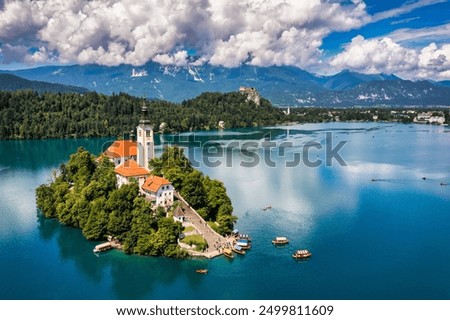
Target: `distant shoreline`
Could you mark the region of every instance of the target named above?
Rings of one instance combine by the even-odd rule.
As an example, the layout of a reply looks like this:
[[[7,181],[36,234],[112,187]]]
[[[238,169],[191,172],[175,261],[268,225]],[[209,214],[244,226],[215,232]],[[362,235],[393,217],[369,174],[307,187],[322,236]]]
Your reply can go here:
[[[393,124],[416,125],[427,125],[435,127],[449,127],[449,124],[446,123],[442,124],[418,123],[412,122],[408,123],[404,123],[397,121],[375,121],[353,120],[346,121],[339,121],[317,122],[291,122],[265,126],[257,127],[239,127],[223,129],[217,129],[188,131],[184,131],[173,133],[155,132],[155,136],[166,135],[175,135],[184,133],[195,132],[214,132],[230,130],[244,129],[259,128],[263,128],[283,126],[293,126],[298,125],[317,124],[340,123],[382,123],[387,124],[391,123]],[[41,141],[64,140],[71,140],[98,139],[113,139],[110,141],[114,141],[118,137],[110,136],[94,136],[90,137],[69,137],[53,138],[31,139],[0,139],[0,142],[7,141]]]
[[[438,107],[360,107],[356,108],[316,107],[276,107],[256,91],[247,92],[245,87],[243,91],[225,93],[205,92],[193,99],[177,104],[164,101],[152,101],[147,103],[149,110],[149,122],[157,133],[179,133],[231,129],[263,127],[296,123],[360,122],[439,123],[450,123],[450,108]],[[84,95],[72,94],[40,94],[30,91],[0,92],[0,140],[52,139],[57,138],[65,139],[115,137],[128,139],[138,119],[143,99],[124,94],[108,96],[96,93],[89,93]]]

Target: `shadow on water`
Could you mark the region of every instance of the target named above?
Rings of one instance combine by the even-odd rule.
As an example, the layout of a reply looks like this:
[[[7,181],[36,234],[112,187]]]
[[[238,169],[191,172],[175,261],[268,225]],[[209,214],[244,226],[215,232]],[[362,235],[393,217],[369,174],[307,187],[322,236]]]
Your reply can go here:
[[[109,138],[94,138],[92,139],[68,139],[46,140],[1,141],[0,146],[0,154],[7,154],[13,156],[0,158],[0,167],[6,167],[36,170],[42,168],[42,164],[54,166],[66,161],[70,154],[74,153],[80,146],[85,146],[88,150],[94,154],[98,154],[102,149],[104,144],[113,139]]]
[[[39,210],[38,209],[36,213],[37,219],[37,224],[39,232],[41,239],[48,241],[54,238],[59,231],[60,225],[55,219],[50,219],[46,218],[41,214]]]
[[[198,288],[203,280],[194,270],[207,267],[209,261],[201,259],[194,259],[180,260],[162,257],[149,257],[133,255],[127,255],[119,251],[113,250],[96,255],[91,251],[98,242],[87,241],[78,229],[61,225],[56,219],[47,219],[38,212],[37,217],[38,228],[40,237],[47,242],[54,240],[58,247],[61,260],[70,261],[83,276],[93,283],[108,282],[112,292],[99,292],[96,296],[100,299],[110,298],[117,299],[144,299],[152,296],[156,287],[170,288],[171,284],[178,281],[187,281],[189,288]],[[172,299],[171,292],[158,292],[158,299]]]
[[[71,227],[63,226],[55,219],[48,219],[38,213],[38,228],[40,237],[47,241],[56,240],[59,250],[60,258],[63,260],[73,261],[78,270],[79,270],[88,278],[96,282],[100,282],[104,273],[105,266],[94,262],[96,258],[92,251],[93,246],[92,242],[86,241],[82,236],[80,230]]]

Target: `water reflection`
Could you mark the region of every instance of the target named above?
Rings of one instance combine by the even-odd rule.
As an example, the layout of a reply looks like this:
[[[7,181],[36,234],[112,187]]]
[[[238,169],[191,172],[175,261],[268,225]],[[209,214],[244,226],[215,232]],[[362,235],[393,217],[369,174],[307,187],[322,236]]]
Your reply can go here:
[[[0,157],[0,168],[6,167],[30,170],[37,170],[57,166],[61,163],[67,161],[69,155],[75,152],[79,146],[85,146],[91,152],[95,154],[99,153],[104,143],[111,140],[110,138],[100,138],[96,139],[68,139],[46,140],[0,141],[0,153],[3,157]]]
[[[197,260],[185,261],[167,258],[162,258],[135,256],[129,256],[117,251],[108,251],[97,256],[93,254],[92,249],[96,243],[84,240],[80,230],[60,225],[56,219],[47,219],[38,213],[37,221],[40,238],[48,242],[55,239],[59,252],[59,256],[62,261],[73,263],[79,273],[92,284],[110,283],[110,292],[103,292],[101,296],[93,296],[88,292],[83,296],[77,297],[94,299],[108,297],[115,299],[143,299],[154,294],[154,289],[162,287],[169,287],[178,281],[185,280],[192,289],[200,285],[202,279],[194,272],[195,268],[205,266],[206,261]],[[159,299],[172,299],[170,292],[161,291]]]
[[[340,124],[336,123],[275,128],[203,132],[198,135],[201,142],[216,141],[226,147],[231,141],[262,143],[269,134],[276,143],[292,142],[292,146],[269,153],[278,166],[272,168],[264,164],[249,168],[240,165],[249,159],[239,148],[223,148],[224,159],[229,159],[229,166],[209,167],[200,161],[200,169],[206,174],[224,181],[239,219],[237,227],[253,236],[255,245],[247,255],[231,261],[220,258],[212,260],[180,260],[125,255],[113,250],[97,257],[91,252],[96,243],[85,240],[79,230],[62,226],[55,220],[46,219],[36,213],[34,189],[47,180],[53,170],[75,150],[80,142],[75,140],[35,141],[20,143],[0,141],[0,154],[15,154],[0,159],[0,237],[4,248],[14,248],[13,254],[5,256],[7,267],[2,267],[1,283],[14,293],[1,292],[0,297],[29,298],[110,299],[233,299],[371,298],[447,297],[449,255],[447,230],[450,187],[439,186],[440,181],[450,181],[448,132],[439,127],[383,124]],[[334,146],[340,141],[349,141],[341,151],[347,166],[341,167],[334,162],[332,166],[307,167],[303,163],[290,169],[284,165],[310,141],[324,142],[326,132],[332,132]],[[291,248],[306,247],[313,251],[313,259],[305,263],[295,263],[290,256]],[[88,139],[82,142],[91,152],[98,153],[106,139]],[[281,235],[292,239],[290,247],[274,248],[270,240]],[[207,155],[200,147],[188,154],[199,161]],[[416,248],[427,252],[428,261],[417,261]],[[325,158],[324,149],[309,154],[311,160]],[[174,140],[170,135],[157,135],[158,143]],[[194,270],[208,268],[211,272],[206,276],[198,275]],[[185,134],[184,148],[192,146],[191,135]],[[254,151],[263,160],[265,151],[259,147]],[[423,289],[427,282],[434,293]],[[342,248],[346,249],[346,258],[342,259]],[[261,210],[268,205],[272,206],[271,210]],[[414,285],[423,290],[414,292]],[[163,151],[160,143],[157,150]]]

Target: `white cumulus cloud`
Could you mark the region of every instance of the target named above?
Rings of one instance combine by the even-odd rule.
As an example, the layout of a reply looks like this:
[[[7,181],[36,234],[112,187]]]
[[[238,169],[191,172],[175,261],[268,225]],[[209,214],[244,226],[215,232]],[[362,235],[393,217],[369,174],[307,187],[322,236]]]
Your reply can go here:
[[[431,43],[430,45],[424,48],[420,51],[419,58],[419,78],[433,78],[437,75],[437,79],[450,79],[450,44],[445,44],[439,47],[435,43]]]
[[[393,70],[397,71],[409,71],[412,67],[418,63],[418,59],[416,51],[412,49],[405,48],[396,43],[389,38],[377,39],[365,39],[360,35],[353,38],[350,44],[346,46],[344,51],[333,58],[329,64],[339,69],[343,69],[347,68],[366,73],[382,73],[380,72],[392,73]]]
[[[405,47],[388,37],[383,38],[365,39],[361,36],[353,37],[352,42],[345,46],[344,51],[338,54],[330,60],[330,65],[338,70],[347,69],[365,73],[380,73],[395,74],[408,79],[433,79],[437,80],[448,79],[450,75],[450,44],[443,44],[440,46],[434,43],[422,48],[409,48]]]
[[[107,65],[129,64],[140,65],[150,61],[180,65],[187,62],[186,52],[193,51],[199,62],[235,67],[243,62],[261,66],[286,64],[304,67],[317,63],[320,58],[323,38],[335,31],[345,31],[360,27],[369,20],[364,2],[341,3],[317,0],[302,1],[292,0],[231,0],[227,1],[195,0],[188,1],[180,0],[161,1],[157,0],[94,0],[90,1],[80,0],[38,0],[28,1],[6,0],[0,10],[0,43],[8,43],[11,47],[28,46],[38,61],[45,55],[36,56],[36,48],[45,47],[46,55],[57,56],[61,62],[95,63]],[[23,53],[15,59],[23,62]]]
[[[400,16],[419,8],[447,1],[443,0],[426,0],[408,1],[403,5],[371,16],[367,13],[365,1],[359,0],[344,1],[334,0],[230,0],[226,1],[212,0],[63,0],[0,0],[0,62],[4,64],[18,62],[31,64],[49,62],[112,65],[127,64],[139,66],[151,61],[179,66],[190,64],[198,65],[206,63],[228,67],[236,67],[243,63],[260,66],[287,65],[330,73],[330,67],[337,71],[347,68],[367,73],[395,73],[401,76],[411,78],[431,77],[437,79],[448,77],[448,54],[449,25],[430,27],[418,30],[400,29],[382,38],[365,39],[361,36],[356,37],[335,57],[325,60],[322,47],[323,39],[332,33],[353,30],[374,22]],[[422,42],[418,47],[417,40]]]

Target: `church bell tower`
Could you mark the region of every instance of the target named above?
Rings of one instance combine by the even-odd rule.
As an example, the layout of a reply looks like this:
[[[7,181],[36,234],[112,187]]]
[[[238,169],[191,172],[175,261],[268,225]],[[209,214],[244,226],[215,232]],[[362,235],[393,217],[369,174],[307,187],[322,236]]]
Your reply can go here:
[[[140,166],[145,168],[149,171],[149,161],[154,158],[154,148],[153,129],[148,118],[148,109],[145,103],[145,97],[143,103],[141,110],[141,118],[137,127],[137,161]]]

